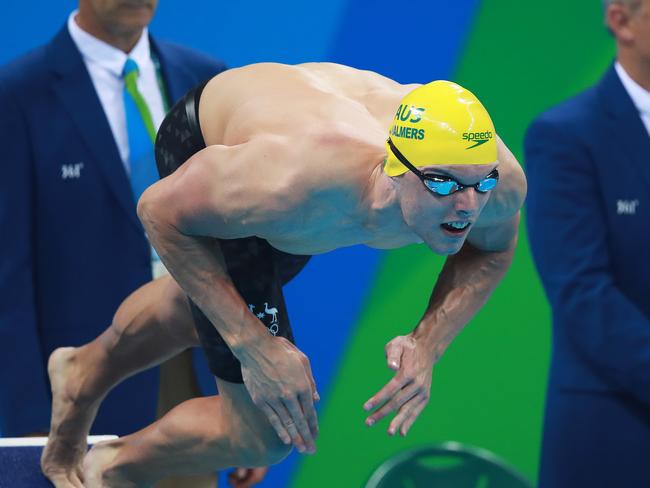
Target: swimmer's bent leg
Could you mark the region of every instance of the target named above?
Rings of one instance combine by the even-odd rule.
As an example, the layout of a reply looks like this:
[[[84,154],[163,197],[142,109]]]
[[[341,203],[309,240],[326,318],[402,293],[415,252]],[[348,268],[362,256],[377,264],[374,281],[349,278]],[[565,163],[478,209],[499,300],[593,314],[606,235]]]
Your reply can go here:
[[[190,347],[198,345],[198,339],[187,299],[181,289],[170,277],[166,276],[145,285],[137,290],[120,305],[109,328],[93,341],[79,348],[61,348],[53,352],[48,363],[48,371],[52,387],[53,400],[51,425],[49,439],[41,460],[42,472],[59,488],[80,486],[81,462],[86,450],[86,437],[102,400],[114,386],[131,375],[156,365]]]
[[[291,448],[282,443],[262,412],[254,405],[244,385],[218,380],[219,396],[188,400],[175,408],[160,420],[135,434],[111,441],[99,443],[89,452],[84,461],[85,487],[98,488],[149,486],[157,480],[174,475],[191,474],[237,466],[264,466],[277,463],[289,454]]]

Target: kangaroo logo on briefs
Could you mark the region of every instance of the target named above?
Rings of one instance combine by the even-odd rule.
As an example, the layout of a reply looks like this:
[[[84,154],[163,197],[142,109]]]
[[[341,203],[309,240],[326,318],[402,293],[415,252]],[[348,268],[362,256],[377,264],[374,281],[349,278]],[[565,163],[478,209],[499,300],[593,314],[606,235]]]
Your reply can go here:
[[[484,132],[466,132],[462,134],[462,139],[470,142],[474,142],[474,144],[466,148],[466,150],[474,148],[483,144],[487,142],[493,138],[493,135],[491,131],[486,131]]]
[[[278,310],[276,307],[269,308],[268,304],[266,301],[264,304],[264,312],[255,313],[254,310],[256,307],[252,304],[248,304],[248,307],[251,312],[255,314],[258,319],[267,327],[269,331],[273,336],[277,335],[279,331]],[[268,325],[264,323],[263,318],[268,315],[271,316],[271,323]]]

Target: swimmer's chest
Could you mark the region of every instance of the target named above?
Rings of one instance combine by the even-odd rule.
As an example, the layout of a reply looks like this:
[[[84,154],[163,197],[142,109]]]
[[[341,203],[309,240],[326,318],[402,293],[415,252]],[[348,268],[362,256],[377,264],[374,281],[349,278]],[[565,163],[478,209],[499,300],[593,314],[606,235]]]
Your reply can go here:
[[[296,202],[271,216],[260,227],[259,237],[265,238],[276,248],[292,254],[318,254],[342,247],[350,246],[364,242],[367,238],[363,225],[363,218],[357,213],[358,202],[340,190],[329,190],[310,195],[299,202]]]

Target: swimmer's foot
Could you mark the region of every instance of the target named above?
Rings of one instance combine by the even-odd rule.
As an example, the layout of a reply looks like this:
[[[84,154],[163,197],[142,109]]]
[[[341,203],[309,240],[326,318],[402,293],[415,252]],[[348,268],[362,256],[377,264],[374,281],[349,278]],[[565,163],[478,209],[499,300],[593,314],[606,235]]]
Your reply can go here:
[[[112,467],[113,463],[117,457],[123,441],[122,439],[101,442],[93,446],[83,460],[84,484],[84,488],[142,488],[150,485],[145,485],[129,480],[116,469]]]
[[[45,476],[58,488],[83,488],[82,461],[87,449],[86,439],[102,398],[92,398],[87,392],[83,392],[84,380],[83,369],[79,363],[79,348],[59,348],[52,353],[48,362],[48,372],[52,389],[52,417],[48,441],[41,457],[41,468]]]

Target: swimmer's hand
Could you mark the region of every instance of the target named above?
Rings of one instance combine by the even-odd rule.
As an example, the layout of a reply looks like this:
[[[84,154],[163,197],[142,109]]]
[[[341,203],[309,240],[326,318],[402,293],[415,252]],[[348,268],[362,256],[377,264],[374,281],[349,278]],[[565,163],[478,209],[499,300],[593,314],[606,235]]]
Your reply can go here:
[[[251,347],[239,355],[244,383],[255,405],[263,411],[280,438],[286,445],[293,444],[300,453],[315,453],[315,439],[318,435],[318,422],[314,402],[319,400],[308,358],[291,342],[281,337],[271,337],[261,343]]]
[[[412,425],[429,401],[434,358],[429,350],[411,334],[404,336],[398,336],[388,343],[385,348],[388,367],[396,372],[395,376],[376,394],[364,404],[364,410],[369,411],[380,407],[365,420],[366,425],[371,426],[392,412],[398,411],[388,427],[388,434],[392,436],[399,430],[401,435],[405,436]]]

